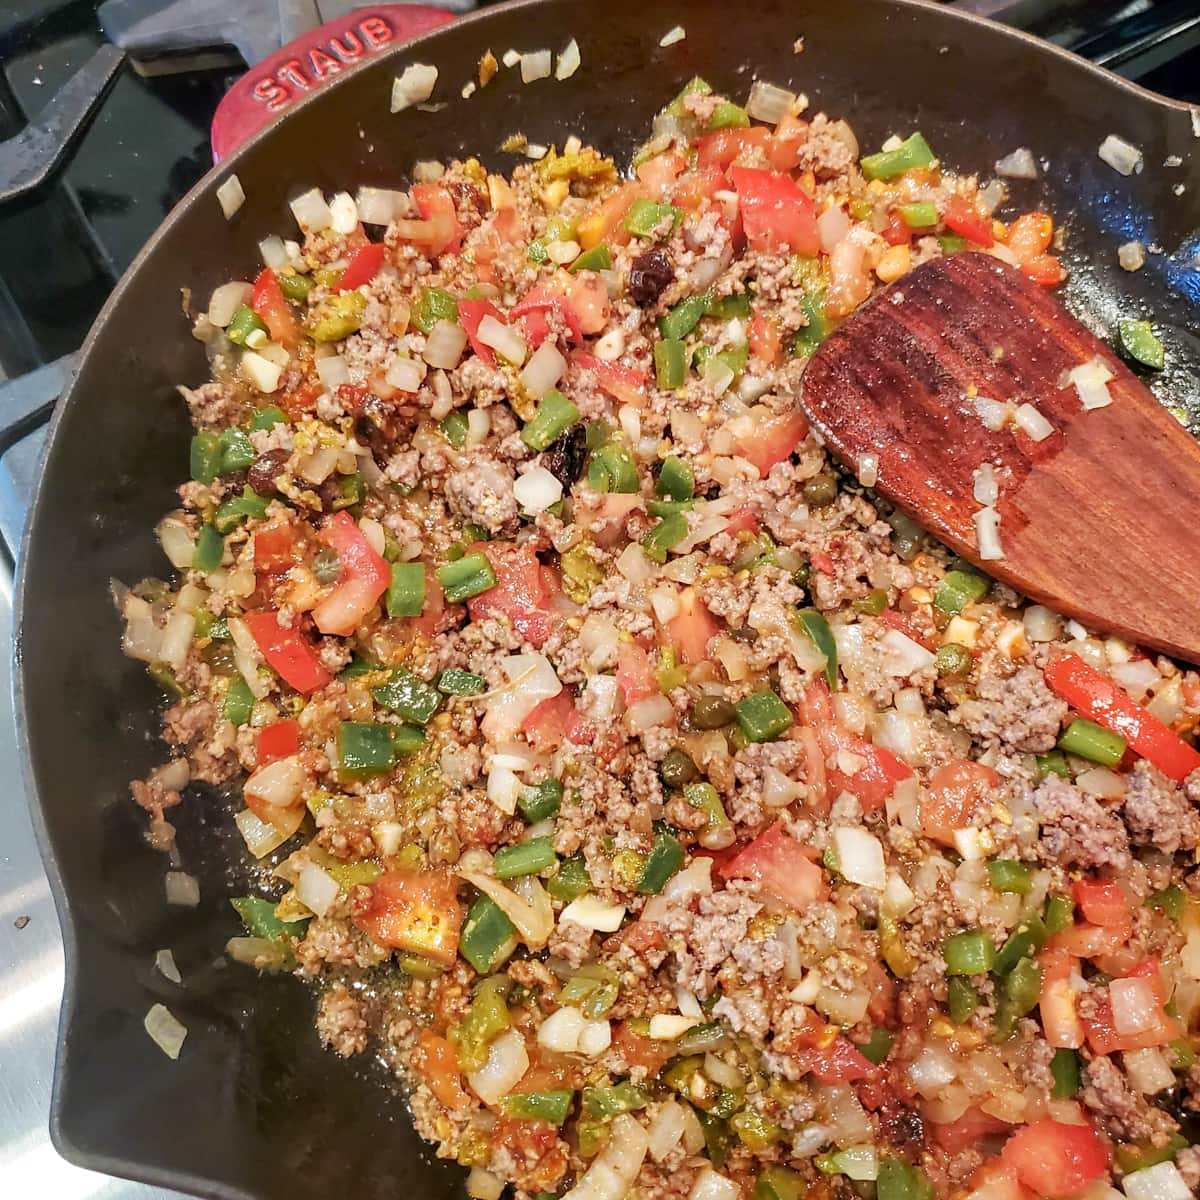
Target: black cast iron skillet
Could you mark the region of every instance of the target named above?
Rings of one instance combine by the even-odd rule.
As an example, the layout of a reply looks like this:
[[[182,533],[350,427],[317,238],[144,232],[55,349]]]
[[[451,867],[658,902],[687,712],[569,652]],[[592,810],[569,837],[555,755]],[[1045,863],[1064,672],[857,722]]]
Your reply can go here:
[[[513,131],[549,144],[576,132],[621,159],[643,138],[652,116],[693,73],[740,97],[756,75],[807,92],[814,107],[849,117],[866,151],[918,127],[952,168],[989,172],[994,159],[1023,144],[1049,164],[1040,181],[1013,187],[1022,210],[1040,202],[1064,219],[1074,271],[1070,297],[1103,324],[1119,313],[1154,316],[1167,323],[1174,400],[1196,408],[1196,244],[1200,158],[1189,112],[1021,34],[911,0],[770,0],[753,6],[712,0],[555,0],[503,6],[433,33],[316,94],[214,171],[178,206],[124,278],[90,335],[75,384],[59,406],[21,563],[18,643],[20,710],[40,836],[67,943],[67,979],[50,1130],[60,1152],[82,1166],[212,1197],[368,1198],[461,1195],[460,1170],[434,1162],[415,1136],[382,1068],[346,1063],[319,1049],[312,1027],[313,997],[292,978],[263,977],[221,960],[220,950],[238,926],[225,898],[246,888],[243,848],[221,799],[197,787],[179,815],[183,865],[201,879],[203,901],[195,912],[165,907],[162,856],[146,847],[127,783],[164,759],[157,737],[160,697],[141,666],[122,657],[108,579],[131,581],[166,570],[152,531],[185,473],[189,423],[174,386],[205,379],[206,361],[179,308],[182,285],[204,298],[217,283],[255,271],[260,237],[293,227],[286,202],[307,187],[395,186],[417,160],[475,153],[498,170],[515,161],[494,149]],[[574,35],[584,64],[572,79],[522,86],[514,69],[465,102],[458,95],[485,50],[560,48]],[[438,112],[388,114],[390,80],[413,60],[439,66]],[[180,1061],[166,1060],[142,1030],[142,1016],[153,1001],[164,1001],[190,1030]],[[1144,150],[1145,172],[1123,179],[1098,159],[1096,148],[1113,132]],[[1165,248],[1134,276],[1117,268],[1115,247],[1133,237]],[[233,222],[224,221],[213,192],[235,170],[249,200]],[[187,984],[176,988],[152,971],[154,952],[172,947]],[[679,23],[687,40],[662,50],[658,39]]]

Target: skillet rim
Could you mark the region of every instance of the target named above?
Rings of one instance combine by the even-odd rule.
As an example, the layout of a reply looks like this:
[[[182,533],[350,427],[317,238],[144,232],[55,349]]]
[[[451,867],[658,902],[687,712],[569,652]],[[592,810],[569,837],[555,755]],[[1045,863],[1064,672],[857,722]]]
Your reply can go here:
[[[40,529],[46,493],[50,491],[46,469],[58,446],[60,427],[67,412],[85,401],[78,385],[97,343],[123,302],[125,295],[159,245],[200,204],[213,201],[218,183],[236,172],[238,164],[285,123],[303,113],[359,72],[349,71],[303,97],[206,172],[164,218],[124,272],[98,314],[78,352],[72,379],[54,406],[18,554],[14,587],[12,681],[17,745],[29,813],[62,933],[65,978],[56,1036],[48,1128],[53,1146],[64,1159],[82,1168],[154,1186],[225,1200],[246,1200],[250,1193],[180,1169],[160,1166],[105,1153],[81,1150],[62,1129],[63,1082],[67,1072],[67,1040],[75,1021],[79,996],[78,959],[79,919],[65,885],[47,823],[31,747],[24,641],[29,565],[36,544],[48,540]],[[933,15],[982,30],[984,36],[1017,42],[1058,68],[1082,72],[1117,93],[1161,113],[1188,116],[1200,130],[1200,107],[1161,95],[1039,37],[972,12],[951,8],[931,0],[874,0],[894,10]],[[560,0],[507,0],[500,4],[481,9],[391,47],[368,60],[372,66],[420,51],[461,27],[491,20],[493,15],[552,7]]]

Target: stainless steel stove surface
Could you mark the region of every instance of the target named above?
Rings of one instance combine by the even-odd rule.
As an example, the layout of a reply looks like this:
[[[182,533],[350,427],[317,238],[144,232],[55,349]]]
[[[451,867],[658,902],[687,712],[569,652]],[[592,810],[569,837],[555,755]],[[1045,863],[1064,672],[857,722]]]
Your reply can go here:
[[[228,42],[236,42],[246,61],[256,61],[295,34],[356,7],[345,0],[111,0],[99,9],[76,0],[5,0],[0,5],[0,645],[12,646],[12,573],[51,409],[72,368],[73,356],[106,296],[148,236],[210,163],[209,127],[216,105],[245,65]],[[60,1160],[48,1140],[47,1122],[63,971],[62,945],[50,892],[33,837],[16,744],[11,695],[11,654],[0,655],[0,985],[0,1195],[45,1195],[57,1200],[149,1200],[174,1194],[82,1171]],[[1010,21],[1171,96],[1200,103],[1200,10],[1193,0],[962,0],[961,7]],[[103,29],[130,51],[129,63],[107,48]],[[458,12],[471,6],[470,0],[443,0],[441,6]]]

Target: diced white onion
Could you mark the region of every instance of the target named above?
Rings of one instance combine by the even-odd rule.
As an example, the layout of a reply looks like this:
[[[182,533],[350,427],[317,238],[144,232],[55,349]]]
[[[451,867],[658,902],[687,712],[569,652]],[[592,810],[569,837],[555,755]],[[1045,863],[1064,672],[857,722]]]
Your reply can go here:
[[[562,1196],[562,1200],[624,1200],[633,1186],[649,1149],[649,1138],[644,1128],[632,1115],[625,1113],[617,1116],[612,1123],[609,1140],[602,1151],[570,1190]]]
[[[1004,202],[1007,196],[1007,187],[1000,179],[990,181],[979,190],[977,197],[979,202],[990,215]]]
[[[556,80],[562,81],[568,79],[578,70],[581,63],[581,57],[579,47],[576,39],[572,38],[564,49],[559,55],[555,71]]]
[[[999,490],[993,464],[985,461],[974,473],[974,480],[973,495],[975,500],[982,505],[989,506],[995,504],[999,497]]]
[[[467,333],[457,322],[441,319],[434,326],[427,339],[426,346],[422,355],[427,364],[435,368],[449,370],[458,365],[467,344]]]
[[[245,202],[246,196],[240,180],[236,174],[231,174],[217,189],[216,195],[224,216],[228,221],[238,212]]]
[[[712,860],[706,857],[694,859],[688,866],[671,877],[660,894],[649,898],[642,912],[642,921],[653,922],[660,920],[678,903],[686,907],[692,898],[712,894],[713,886],[711,877]]]
[[[552,72],[552,58],[551,51],[547,49],[524,53],[520,56],[520,70],[522,82],[527,84],[550,76]]]
[[[355,202],[360,219],[363,223],[375,225],[387,225],[393,220],[406,214],[409,210],[409,202],[406,193],[395,190],[364,186],[359,188],[355,198]]]
[[[526,343],[517,328],[503,323],[489,314],[484,316],[480,322],[476,336],[481,343],[492,348],[506,360],[516,366],[520,366],[525,361]]]
[[[823,251],[829,254],[845,239],[851,229],[851,221],[849,216],[840,205],[835,204],[825,210],[818,219],[817,225]]]
[[[611,720],[619,712],[622,700],[615,676],[605,675],[593,675],[586,681],[585,694],[587,700],[588,712],[600,721]]]
[[[182,977],[171,950],[167,949],[162,949],[156,952],[155,961],[155,967],[163,977],[176,984],[182,984]]]
[[[929,1099],[935,1098],[941,1090],[957,1078],[957,1069],[949,1053],[940,1045],[927,1045],[908,1067],[909,1079],[920,1094]]]
[[[688,1200],[738,1200],[741,1194],[737,1186],[728,1178],[710,1167],[705,1167],[697,1177],[689,1193]]]
[[[466,1189],[469,1196],[474,1200],[499,1200],[507,1185],[504,1179],[481,1167],[471,1167],[466,1182]]]
[[[1018,406],[1015,415],[1015,425],[1034,441],[1041,441],[1050,436],[1054,431],[1054,427],[1033,404],[1026,402]]]
[[[161,661],[180,671],[184,665],[193,639],[195,625],[195,618],[193,614],[176,608],[168,618],[162,632]]]
[[[739,1089],[745,1086],[746,1080],[742,1073],[737,1067],[721,1058],[716,1053],[708,1052],[704,1058],[704,1073],[713,1081],[724,1087]],[[704,1020],[702,1012],[697,1015],[697,1019]]]
[[[1109,985],[1109,994],[1115,1031],[1122,1036],[1144,1033],[1157,1026],[1161,1019],[1161,1008],[1152,981],[1143,977],[1113,979]]]
[[[671,723],[675,714],[674,707],[666,696],[659,694],[635,702],[627,711],[626,718],[630,731],[636,734]]]
[[[1050,609],[1040,605],[1032,605],[1025,610],[1023,617],[1023,624],[1028,640],[1035,643],[1045,643],[1055,641],[1062,633],[1062,619]]]
[[[198,880],[192,875],[179,871],[168,871],[165,876],[165,892],[167,904],[174,906],[194,908],[200,903],[200,889]]]
[[[564,922],[577,924],[592,931],[605,932],[614,932],[619,929],[625,914],[625,906],[607,904],[597,896],[589,894],[580,897],[568,904],[559,917],[560,924]]]
[[[705,515],[700,517],[686,538],[672,547],[672,553],[681,555],[689,553],[698,546],[707,542],[717,534],[724,531],[729,524],[728,518],[720,515],[709,516]]]
[[[838,1152],[836,1158],[839,1169],[850,1179],[860,1181],[872,1181],[878,1178],[878,1156],[875,1147],[871,1145],[850,1146]]]
[[[224,328],[228,325],[238,307],[247,302],[252,292],[251,284],[242,281],[233,281],[218,286],[211,295],[206,316],[212,325]]]
[[[536,514],[546,510],[563,498],[563,490],[561,481],[545,468],[539,465],[534,465],[525,470],[514,483],[513,494],[521,508],[526,512]]]
[[[390,109],[392,113],[397,113],[411,106],[428,100],[432,94],[438,78],[438,67],[427,64],[410,64],[400,76],[394,79],[391,92]]]
[[[248,350],[242,354],[241,371],[250,384],[263,394],[271,394],[278,388],[284,368],[255,351]]]
[[[859,456],[857,467],[857,474],[859,482],[866,487],[874,487],[878,481],[879,455],[872,453],[865,453]]]
[[[1094,767],[1082,773],[1074,779],[1074,783],[1082,792],[1104,799],[1115,799],[1124,796],[1127,791],[1126,777],[1103,767]]]
[[[960,857],[967,861],[973,862],[985,858],[994,849],[994,840],[990,832],[973,827],[954,830],[954,843]]]
[[[1097,357],[1086,363],[1078,365],[1064,375],[1065,382],[1074,385],[1082,406],[1085,411],[1106,407],[1112,403],[1113,398],[1106,385],[1115,377],[1103,361]],[[1060,381],[1061,387],[1066,385]]]
[[[968,401],[973,405],[982,424],[991,431],[997,431],[1003,428],[1013,416],[1013,405],[997,401],[984,396],[975,396]]]
[[[660,39],[659,43],[660,47],[667,47],[681,41],[687,36],[684,27],[677,25],[670,30]]]
[[[974,513],[973,518],[976,528],[979,553],[981,559],[988,561],[1003,559],[1004,555],[999,536],[1000,516],[997,510],[991,507],[986,507]]]
[[[338,355],[333,355],[317,359],[315,363],[317,374],[326,388],[332,389],[350,382],[349,368],[345,359]]]
[[[697,1018],[685,1016],[678,1014],[655,1014],[650,1018],[648,1034],[651,1039],[658,1040],[675,1040],[699,1023]]]
[[[578,1009],[568,1004],[557,1010],[542,1021],[537,1030],[537,1043],[550,1051],[561,1053],[574,1053],[577,1049],[580,1035],[587,1020]]]
[[[1112,665],[1110,672],[1111,678],[1134,698],[1140,700],[1150,688],[1159,683],[1161,679],[1157,668],[1150,659],[1138,659]]]
[[[545,945],[554,927],[553,912],[548,895],[535,876],[528,876],[516,881],[509,887],[489,875],[474,870],[460,870],[459,874],[478,889],[488,895],[505,913],[516,928],[520,939],[532,949],[538,949]],[[518,894],[517,888],[525,894]]]
[[[482,1068],[467,1075],[467,1079],[472,1089],[486,1104],[495,1105],[514,1088],[529,1068],[529,1060],[523,1037],[517,1029],[508,1029],[493,1039],[489,1046],[487,1060]]]
[[[1144,1095],[1153,1095],[1175,1086],[1176,1080],[1174,1073],[1160,1049],[1155,1048],[1124,1052],[1123,1063],[1129,1082]]]
[[[159,523],[157,534],[164,553],[174,568],[184,571],[192,566],[195,543],[184,521],[177,517],[168,516]]]
[[[535,399],[541,399],[544,395],[555,387],[566,371],[567,364],[565,359],[554,344],[552,339],[547,339],[533,354],[523,368],[520,375],[521,382]]]
[[[327,230],[332,225],[332,214],[321,191],[314,187],[290,202],[290,208],[301,230],[306,232]]]
[[[896,629],[888,629],[881,638],[879,644],[883,654],[881,665],[883,670],[889,674],[899,678],[906,678],[932,664],[935,659],[934,653]]]
[[[650,1157],[656,1162],[661,1162],[681,1141],[687,1127],[687,1113],[678,1101],[671,1100],[662,1104],[655,1115],[648,1130]]]
[[[417,393],[426,374],[426,366],[423,361],[409,357],[397,356],[392,362],[385,373],[385,382],[397,390],[409,393]]]
[[[489,800],[501,811],[511,816],[515,811],[517,801],[523,790],[523,785],[512,769],[493,763],[487,778],[487,789]]]
[[[794,92],[763,80],[756,79],[751,87],[745,109],[747,113],[752,119],[775,125],[786,115],[790,113],[797,102],[797,97]]]
[[[468,446],[479,446],[486,440],[491,428],[491,420],[490,413],[485,409],[475,409],[469,411],[467,415],[468,421],[466,442]]]
[[[511,48],[504,52],[501,61],[506,68],[510,68],[516,65],[520,61],[521,53]]]
[[[177,1060],[187,1035],[187,1028],[162,1004],[154,1004],[148,1011],[144,1019],[144,1027],[147,1033],[159,1048],[172,1060]]]
[[[587,1056],[593,1057],[601,1054],[611,1046],[612,1036],[610,1022],[603,1020],[585,1022],[578,1041],[578,1052]]]
[[[295,817],[295,826],[289,830],[279,825],[263,821],[247,808],[235,815],[235,822],[250,852],[257,858],[262,858],[284,843],[296,831],[303,819],[303,812],[300,808],[285,811]]]
[[[1127,1200],[1190,1200],[1193,1194],[1175,1162],[1165,1161],[1127,1174],[1121,1182]]]
[[[888,872],[882,903],[884,911],[893,916],[904,916],[916,906],[916,896],[898,871],[894,869]]]
[[[844,878],[851,882],[880,891],[886,889],[887,875],[882,845],[876,837],[861,827],[842,827],[833,830],[833,839],[839,862],[839,869]]]
[[[355,232],[358,228],[359,222],[359,214],[353,197],[348,192],[338,192],[332,198],[329,204],[331,215],[331,227],[335,233],[342,235],[348,235]]]
[[[1038,166],[1032,153],[1028,148],[1020,147],[995,162],[995,170],[998,175],[1010,178],[1033,179],[1038,178]]]
[[[710,357],[705,365],[703,378],[711,390],[713,395],[718,397],[723,395],[735,378],[735,373],[728,363],[715,354]]]
[[[1099,147],[1098,154],[1103,161],[1123,176],[1141,172],[1143,168],[1143,156],[1140,149],[1115,135],[1109,134]]]
[[[288,809],[302,796],[308,778],[298,756],[289,756],[257,769],[244,784],[243,793],[261,805],[274,809]]]
[[[298,899],[318,917],[325,916],[336,901],[340,891],[338,883],[325,870],[313,864],[307,864],[302,869],[296,884],[296,892]]]
[[[541,701],[558,695],[563,686],[545,655],[532,653],[508,656],[500,661],[511,685],[488,698],[483,727],[484,734],[494,742],[506,740],[515,734],[526,717]]]

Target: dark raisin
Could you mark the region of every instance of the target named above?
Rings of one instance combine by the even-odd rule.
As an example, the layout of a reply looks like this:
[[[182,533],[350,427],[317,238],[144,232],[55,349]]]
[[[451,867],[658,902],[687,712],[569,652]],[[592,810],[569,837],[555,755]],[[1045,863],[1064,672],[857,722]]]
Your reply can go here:
[[[267,452],[256,459],[249,469],[247,480],[251,488],[261,496],[268,498],[273,497],[278,491],[275,480],[283,472],[290,457],[290,452],[285,449],[276,449]]]
[[[653,304],[674,279],[674,267],[668,254],[662,248],[653,248],[636,257],[631,266],[629,277],[629,293],[634,302],[640,305]]]
[[[542,462],[546,469],[562,484],[564,489],[569,489],[582,473],[587,454],[585,425],[578,423],[558,438],[543,454]]]
[[[369,447],[376,462],[383,465],[395,450],[402,426],[397,414],[378,397],[372,394],[364,399],[354,419],[354,432],[358,440]]]

